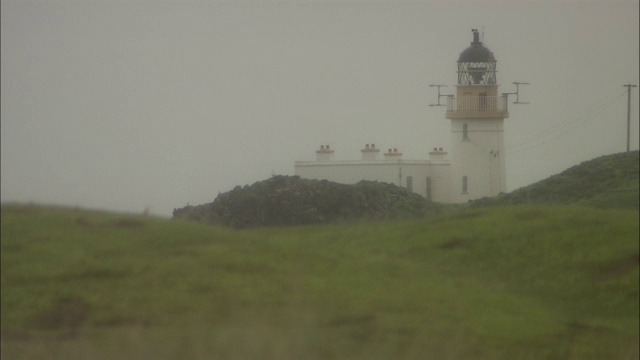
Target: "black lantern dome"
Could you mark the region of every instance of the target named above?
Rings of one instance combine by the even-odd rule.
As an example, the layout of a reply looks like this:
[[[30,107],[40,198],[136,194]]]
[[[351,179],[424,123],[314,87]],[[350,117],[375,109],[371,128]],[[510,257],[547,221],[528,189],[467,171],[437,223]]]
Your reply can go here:
[[[477,29],[472,29],[474,40],[469,47],[464,50],[460,55],[458,61],[458,85],[492,85],[496,84],[496,61],[492,52],[479,41],[479,34]]]

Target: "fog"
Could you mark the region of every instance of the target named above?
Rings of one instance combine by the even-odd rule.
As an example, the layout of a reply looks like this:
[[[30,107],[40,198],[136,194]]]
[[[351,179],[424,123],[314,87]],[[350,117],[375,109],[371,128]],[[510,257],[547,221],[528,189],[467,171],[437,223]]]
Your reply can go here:
[[[153,214],[169,217],[174,208],[213,201],[217,194],[279,174],[292,176],[294,160],[313,160],[319,144],[331,144],[337,160],[360,159],[360,149],[367,143],[404,152],[404,159],[426,159],[432,147],[450,148],[450,128],[442,107],[428,106],[437,101],[437,90],[428,84],[446,84],[443,93],[455,91],[457,56],[472,42],[472,27],[483,33],[484,44],[496,55],[500,92],[515,92],[515,80],[532,83],[520,88],[520,100],[531,104],[510,106],[510,118],[505,121],[505,135],[508,190],[513,190],[537,181],[591,158],[626,150],[627,98],[625,84],[639,84],[639,1],[296,1],[116,1],[108,0],[50,1],[2,0],[1,11],[1,201],[31,202],[139,213],[146,209]],[[638,87],[632,90],[631,149],[638,149]]]

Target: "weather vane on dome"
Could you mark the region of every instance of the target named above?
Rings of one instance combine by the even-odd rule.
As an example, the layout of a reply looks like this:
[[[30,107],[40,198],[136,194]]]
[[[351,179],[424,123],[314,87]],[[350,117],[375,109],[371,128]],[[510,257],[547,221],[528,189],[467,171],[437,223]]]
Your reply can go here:
[[[474,40],[473,44],[483,44],[480,42],[480,38],[479,33],[477,29],[472,29]]]

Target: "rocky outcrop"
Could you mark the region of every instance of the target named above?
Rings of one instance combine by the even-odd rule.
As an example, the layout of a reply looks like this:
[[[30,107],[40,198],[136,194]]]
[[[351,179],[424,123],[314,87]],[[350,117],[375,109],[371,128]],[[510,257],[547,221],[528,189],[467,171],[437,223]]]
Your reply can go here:
[[[274,176],[272,178],[242,187],[238,186],[231,191],[219,194],[213,203],[174,209],[173,218],[185,218],[211,224],[240,228],[267,226],[280,226],[360,221],[365,220],[382,220],[420,217],[425,214],[427,203],[424,198],[403,188],[391,184],[368,181],[362,181],[354,185],[339,184],[334,182],[302,179],[296,176]]]

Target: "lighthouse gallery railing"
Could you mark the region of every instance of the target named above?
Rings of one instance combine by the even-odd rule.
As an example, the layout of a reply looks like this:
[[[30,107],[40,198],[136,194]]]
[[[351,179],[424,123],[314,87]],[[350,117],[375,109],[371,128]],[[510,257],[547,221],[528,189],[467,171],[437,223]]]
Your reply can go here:
[[[447,98],[447,112],[507,112],[507,96],[466,96],[458,98],[451,96]]]

